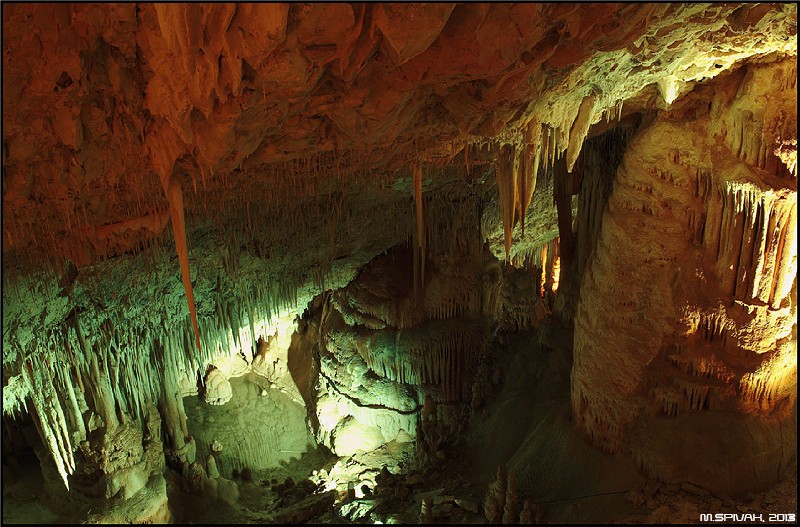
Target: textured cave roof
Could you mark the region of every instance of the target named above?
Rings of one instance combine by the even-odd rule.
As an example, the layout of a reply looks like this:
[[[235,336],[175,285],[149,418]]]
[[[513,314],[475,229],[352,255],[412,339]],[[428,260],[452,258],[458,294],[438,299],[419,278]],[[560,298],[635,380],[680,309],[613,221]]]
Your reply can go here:
[[[691,89],[692,84],[717,75],[752,57],[796,52],[796,7],[792,4],[479,4],[37,4],[3,4],[3,249],[44,257],[71,255],[70,248],[126,231],[143,237],[163,229],[168,220],[162,180],[177,162],[184,187],[210,196],[235,188],[242,196],[267,181],[265,175],[309,170],[347,172],[365,178],[376,172],[400,169],[417,159],[434,164],[481,162],[481,148],[463,148],[490,140],[521,142],[524,128],[533,121],[559,131],[561,151],[584,138],[577,120],[595,124],[641,108],[658,108]],[[578,114],[584,100],[592,100],[590,111]],[[202,218],[201,209],[186,212]]]

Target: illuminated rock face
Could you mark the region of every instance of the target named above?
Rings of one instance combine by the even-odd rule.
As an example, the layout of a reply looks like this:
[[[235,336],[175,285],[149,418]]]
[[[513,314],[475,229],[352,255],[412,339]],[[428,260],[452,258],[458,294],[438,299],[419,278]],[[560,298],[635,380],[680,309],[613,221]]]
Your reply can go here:
[[[681,101],[650,124],[644,124],[629,144],[604,213],[595,252],[583,277],[576,316],[572,398],[577,421],[596,443],[613,452],[630,451],[646,472],[669,481],[686,480],[730,494],[768,485],[782,476],[796,453],[794,407],[796,403],[796,291],[797,269],[796,217],[796,177],[773,153],[783,140],[796,136],[796,65],[794,61],[752,66],[719,79]]]
[[[378,257],[366,267],[354,281],[325,300],[318,321],[319,340],[314,345],[316,379],[308,402],[318,441],[339,455],[351,455],[358,451],[369,451],[389,441],[407,441],[415,439],[425,394],[433,394],[437,400],[456,402],[467,401],[471,391],[473,365],[483,351],[488,325],[482,318],[481,254],[462,254],[445,267],[441,262],[435,267],[429,262],[425,282],[415,286],[411,265],[412,251],[405,248],[395,248],[387,255]]]
[[[496,259],[476,245],[471,253],[462,245],[454,244],[452,250],[428,261],[425,282],[414,286],[411,262],[413,251],[405,247],[397,247],[371,261],[349,285],[320,298],[312,314],[302,327],[303,350],[295,352],[313,356],[313,362],[307,366],[310,383],[305,398],[318,441],[339,455],[351,455],[358,451],[368,451],[391,441],[425,440],[425,433],[448,434],[429,423],[428,414],[435,412],[437,403],[443,403],[442,411],[453,413],[468,408],[477,384],[487,382],[476,373],[485,355],[492,354],[490,344],[493,331],[518,331],[532,328],[539,298],[536,283],[530,271],[509,269],[503,274]],[[455,428],[461,423],[460,419],[444,419],[446,425]],[[296,380],[306,375],[294,371]],[[440,442],[453,438],[437,437]],[[423,404],[434,406],[426,411]]]

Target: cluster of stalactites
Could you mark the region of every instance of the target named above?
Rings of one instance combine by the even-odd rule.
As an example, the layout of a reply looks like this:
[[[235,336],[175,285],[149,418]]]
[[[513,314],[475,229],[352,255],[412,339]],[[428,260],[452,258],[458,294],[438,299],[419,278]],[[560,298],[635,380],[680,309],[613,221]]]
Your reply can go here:
[[[75,471],[75,460],[73,455],[75,440],[85,439],[86,432],[80,410],[75,403],[74,391],[71,386],[71,378],[64,382],[64,376],[69,374],[56,365],[55,372],[50,363],[46,364],[48,370],[44,371],[32,365],[28,360],[23,366],[22,377],[33,404],[32,416],[37,429],[46,447],[52,454],[57,470],[68,490],[69,488],[68,476]],[[62,405],[60,395],[54,385],[69,386],[70,397],[67,401],[66,408]],[[78,426],[83,427],[82,434],[78,431]],[[81,435],[73,436],[73,431]],[[66,415],[70,416],[69,423]]]
[[[433,253],[446,259],[449,256],[475,256],[482,253],[483,241],[481,237],[480,214],[480,204],[482,196],[471,191],[472,187],[470,182],[451,191],[447,186],[458,180],[462,180],[464,175],[461,165],[450,165],[439,167],[431,163],[416,161],[411,170],[416,228],[412,230],[411,244],[416,252],[415,259],[415,282],[418,288],[423,288],[425,284],[425,259]],[[470,148],[469,144],[463,146],[463,151],[468,153]],[[432,188],[427,193],[422,190],[427,184]]]
[[[540,162],[546,166],[549,155],[547,136],[542,134],[542,129],[537,123],[533,123],[529,126],[524,143],[520,146],[509,144],[491,147],[496,151],[496,176],[500,200],[500,206],[505,242],[506,261],[510,256],[513,229],[517,222],[521,222],[521,227],[524,234],[524,217],[532,198]]]
[[[26,410],[30,412],[45,446],[50,452],[66,487],[69,488],[68,476],[76,469],[73,453],[80,442],[86,439],[88,430],[93,426],[103,426],[108,431],[112,431],[128,416],[143,416],[148,393],[160,389],[163,383],[150,378],[153,373],[147,362],[138,363],[134,354],[119,354],[122,336],[104,324],[101,337],[103,344],[95,347],[84,333],[76,314],[70,326],[66,324],[49,334],[44,350],[35,350],[22,360],[20,382],[17,387]]]
[[[745,164],[779,177],[797,177],[797,131],[796,108],[790,101],[797,98],[797,58],[781,63],[770,69],[748,68],[747,79],[742,86],[762,86],[758,89],[740,88],[731,110],[726,116],[719,132],[731,152]],[[769,85],[769,96],[764,92],[764,88]]]
[[[21,361],[21,374],[4,388],[4,412],[11,413],[23,410],[30,412],[66,486],[75,468],[73,453],[80,441],[85,440],[90,421],[100,419],[92,426],[103,426],[109,433],[126,419],[145,419],[148,405],[157,403],[168,389],[173,392],[181,372],[196,372],[216,358],[220,351],[238,348],[248,357],[264,322],[283,311],[294,310],[297,303],[297,289],[289,284],[280,285],[269,282],[249,289],[241,300],[217,300],[215,312],[200,321],[202,347],[197,351],[193,325],[189,317],[172,327],[143,327],[139,330],[126,331],[109,319],[101,323],[83,318],[76,312],[63,324],[52,329],[47,336],[32,343],[33,349],[16,351]],[[12,337],[8,344],[18,345]]]
[[[270,240],[270,233],[317,229],[321,219],[326,219],[331,248],[325,254],[334,261],[336,234],[361,227],[351,220],[343,199],[351,181],[364,182],[360,189],[390,187],[389,172],[370,178],[365,170],[353,170],[361,159],[354,153],[343,155],[317,156],[267,167],[268,185],[259,184],[251,174],[243,173],[234,179],[231,174],[208,175],[199,169],[203,184],[199,190],[196,177],[176,171],[163,181],[170,208],[155,215],[157,225],[142,221],[100,228],[102,235],[134,235],[143,224],[151,235],[131,247],[117,243],[116,248],[130,252],[129,258],[145,263],[150,280],[158,281],[168,255],[165,226],[171,218],[190,312],[187,318],[153,326],[145,321],[138,329],[125,329],[125,315],[105,314],[106,323],[75,314],[63,324],[47,329],[45,335],[15,350],[22,372],[4,391],[4,409],[8,413],[30,410],[65,482],[75,468],[72,454],[86,429],[84,399],[100,416],[104,427],[111,428],[126,415],[140,418],[148,404],[158,402],[168,380],[164,373],[196,372],[220,354],[236,348],[249,356],[256,338],[254,331],[260,320],[270,320],[281,312],[297,309],[299,285],[310,278],[324,289],[326,265],[307,274],[293,273],[280,280],[253,281],[232,300],[217,295],[211,315],[197,312],[189,279],[187,225],[194,216],[211,211],[220,228],[230,233],[228,250],[223,252],[223,267],[234,277],[239,274],[238,262],[242,244],[266,258],[268,243],[253,246],[253,240]],[[36,295],[53,273],[74,280],[75,267],[46,267],[20,281]],[[106,264],[81,269],[82,280],[91,274],[100,289]],[[396,240],[407,236],[408,224],[395,221]],[[397,209],[392,217],[403,217],[407,203],[399,201],[389,204]],[[24,287],[14,282],[9,294],[25,295]],[[242,192],[224,192],[232,186],[241,186]],[[13,331],[7,342],[13,347],[17,341]]]
[[[478,321],[467,319],[450,319],[432,324],[426,324],[390,335],[376,335],[364,346],[358,346],[357,350],[371,370],[381,377],[400,383],[437,386],[443,400],[456,401],[468,398],[474,362],[485,346],[486,338],[485,328]]]
[[[754,299],[778,309],[796,282],[797,260],[796,225],[796,193],[763,192],[752,186],[728,183],[710,196],[708,216],[702,229],[703,243],[707,252],[717,263],[717,275],[725,292],[742,301],[750,302]]]
[[[525,214],[531,202],[539,171],[547,172],[552,170],[558,158],[564,157],[568,174],[572,172],[590,128],[598,113],[598,98],[592,93],[582,99],[575,115],[567,116],[561,125],[552,126],[542,123],[536,118],[529,121],[521,133],[516,133],[516,140],[502,143],[490,143],[486,146],[494,153],[496,173],[505,243],[506,261],[510,256],[513,230],[518,221],[524,234],[524,222]],[[621,105],[617,105],[615,109],[618,117],[621,116]]]

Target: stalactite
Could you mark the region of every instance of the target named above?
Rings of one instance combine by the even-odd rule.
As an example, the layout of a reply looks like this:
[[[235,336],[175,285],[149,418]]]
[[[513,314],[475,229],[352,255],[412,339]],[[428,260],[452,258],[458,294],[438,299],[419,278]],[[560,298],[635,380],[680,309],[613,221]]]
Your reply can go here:
[[[80,441],[86,439],[86,427],[83,421],[83,416],[78,401],[69,371],[69,366],[62,363],[62,372],[60,377],[61,381],[61,393],[66,392],[68,404],[67,409],[67,414],[69,417],[69,428],[74,431],[73,437]]]
[[[521,150],[518,171],[516,176],[517,186],[517,216],[520,220],[523,237],[525,233],[525,216],[532,199],[536,183],[541,153],[541,142],[542,128],[538,119],[533,119],[527,126],[524,135],[524,144]]]
[[[418,162],[412,169],[414,190],[414,196],[416,212],[417,230],[417,239],[420,252],[420,274],[419,287],[424,287],[426,251],[426,226],[423,206],[422,187],[422,163]]]
[[[718,194],[710,196],[708,221],[709,225],[704,229],[703,244],[717,262],[717,273],[724,291],[738,299],[748,301],[756,298],[777,308],[790,289],[796,263],[796,248],[794,226],[796,222],[795,204],[797,198],[778,198],[774,193],[763,193],[752,187],[728,184],[718,189]]]
[[[495,171],[499,193],[501,214],[504,232],[506,261],[509,262],[512,239],[512,233],[514,225],[517,186],[515,182],[515,175],[519,169],[515,166],[519,161],[515,149],[512,145],[504,145],[499,148]]]
[[[557,128],[551,127],[547,127],[547,168],[551,172],[558,152],[557,147],[557,136],[558,132]]]
[[[168,199],[170,206],[170,212],[177,253],[179,257],[182,278],[194,331],[197,348],[201,350],[200,335],[197,323],[197,315],[188,257],[188,248],[187,244],[182,192],[179,180],[173,175],[169,179],[166,190]]]
[[[107,374],[105,372],[105,367],[101,372],[100,363],[100,358],[97,353],[93,350],[89,357],[90,375],[93,401],[95,409],[98,411],[106,427],[107,432],[113,430],[119,426],[119,422],[117,418],[116,405],[113,388],[110,385]]]
[[[52,384],[52,376],[43,376],[43,364],[27,360],[23,363],[22,376],[32,399],[34,410],[32,414],[40,435],[55,461],[56,467],[67,489],[69,490],[69,482],[68,477],[75,470],[75,463],[72,452],[72,447],[64,414],[60,404],[60,398]]]
[[[778,224],[780,233],[777,237],[776,252],[770,297],[770,303],[774,310],[780,308],[782,302],[790,292],[796,280],[797,262],[797,246],[796,237],[797,213],[796,194],[793,194],[794,199],[781,202],[780,213]]]
[[[579,107],[577,115],[570,129],[569,138],[566,155],[566,165],[567,171],[571,173],[574,166],[578,158],[585,139],[588,133],[589,128],[593,122],[597,104],[597,98],[593,93],[583,99]]]

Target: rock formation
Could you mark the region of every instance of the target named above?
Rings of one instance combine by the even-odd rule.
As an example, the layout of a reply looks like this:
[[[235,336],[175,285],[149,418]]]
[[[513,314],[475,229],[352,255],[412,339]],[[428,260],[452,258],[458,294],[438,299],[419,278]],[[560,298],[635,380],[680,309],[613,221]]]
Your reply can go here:
[[[232,389],[230,383],[218,369],[214,368],[206,375],[205,382],[204,400],[209,404],[216,405],[222,405],[228,402],[233,397]]]
[[[575,321],[575,361],[572,378],[573,407],[580,424],[596,443],[612,451],[629,450],[648,474],[669,481],[687,477],[695,483],[731,494],[779,480],[795,454],[785,450],[782,438],[793,427],[792,412],[796,399],[796,217],[796,176],[763,144],[773,144],[796,132],[796,102],[796,63],[779,61],[750,65],[709,85],[706,90],[683,99],[680,105],[639,129],[626,150],[601,220],[596,246],[583,275]],[[749,430],[738,441],[701,430],[700,422]],[[674,448],[679,436],[681,442],[705,445],[687,465],[688,451]],[[752,449],[766,454],[755,459],[744,453]],[[609,371],[607,363],[627,365]],[[749,103],[761,97],[762,104]]]
[[[473,419],[498,407],[513,342],[535,333],[530,363],[556,347],[570,354],[569,406],[575,429],[596,448],[660,481],[736,497],[766,490],[791,476],[796,460],[797,342],[797,13],[794,4],[611,4],[533,3],[391,4],[33,4],[3,5],[3,418],[11,430],[25,426],[37,433],[21,443],[4,438],[4,470],[27,452],[40,459],[43,502],[78,521],[165,521],[204,511],[179,507],[181,493],[207,495],[234,512],[255,495],[259,472],[310,462],[317,445],[341,458],[318,479],[326,494],[277,497],[245,520],[390,518],[384,508],[413,497],[407,485],[386,505],[373,478],[387,459],[440,478]],[[534,519],[542,510],[519,502],[527,491],[521,478],[512,501],[491,502],[492,520]],[[272,403],[304,413],[308,423],[247,423],[247,415],[265,417]],[[204,419],[235,408],[237,428],[221,440],[204,433]],[[413,503],[413,520],[438,521],[453,511],[432,495]],[[569,335],[570,342],[551,347],[551,335]],[[251,478],[225,479],[248,469]]]

